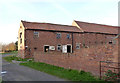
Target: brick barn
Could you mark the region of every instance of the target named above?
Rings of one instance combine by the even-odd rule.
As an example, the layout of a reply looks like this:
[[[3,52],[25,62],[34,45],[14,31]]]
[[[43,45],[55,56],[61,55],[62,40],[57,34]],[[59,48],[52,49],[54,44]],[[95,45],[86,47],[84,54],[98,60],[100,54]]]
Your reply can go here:
[[[98,24],[85,22],[77,21],[74,20],[72,24],[73,25],[66,25],[47,23],[29,22],[25,21],[21,21],[20,26],[18,33],[18,56],[24,58],[34,58],[35,61],[45,62],[46,63],[62,67],[67,68],[75,69],[80,70],[85,70],[85,71],[93,73],[94,75],[98,75],[99,69],[99,61],[109,61],[118,62],[118,28],[117,26],[113,26]]]

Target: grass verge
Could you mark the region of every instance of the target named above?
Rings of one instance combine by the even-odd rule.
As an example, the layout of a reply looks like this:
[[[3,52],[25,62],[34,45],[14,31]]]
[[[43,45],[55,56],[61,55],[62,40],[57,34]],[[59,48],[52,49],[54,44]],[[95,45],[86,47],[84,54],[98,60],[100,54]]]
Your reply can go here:
[[[99,79],[91,75],[91,73],[82,71],[75,70],[69,69],[65,69],[61,67],[56,66],[44,63],[38,62],[29,61],[29,62],[24,63],[20,63],[20,65],[28,66],[29,67],[40,71],[45,72],[52,75],[58,76],[58,77],[73,81],[101,81]]]
[[[27,59],[23,59],[19,57],[13,56],[7,56],[2,58],[9,62],[12,62],[12,60],[21,61],[27,61]]]
[[[19,52],[17,51],[14,51],[10,52],[0,53],[1,54],[17,54]]]
[[[93,76],[92,75],[91,73],[82,71],[75,70],[69,69],[67,69],[60,67],[48,64],[39,62],[35,62],[32,60],[33,61],[29,61],[24,63],[20,63],[20,65],[26,66],[40,71],[53,75],[57,76],[58,77],[72,81],[98,81],[103,82],[97,78]],[[19,57],[13,56],[6,56],[8,57],[3,57],[6,61],[11,62],[13,61],[11,60],[22,61],[26,61],[29,59],[23,59]]]

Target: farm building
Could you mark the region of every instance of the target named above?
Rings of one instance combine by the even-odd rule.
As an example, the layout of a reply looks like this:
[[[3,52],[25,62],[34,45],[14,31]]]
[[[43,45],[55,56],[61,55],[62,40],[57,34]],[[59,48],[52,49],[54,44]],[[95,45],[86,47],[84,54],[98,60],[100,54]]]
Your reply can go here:
[[[18,33],[18,56],[22,57],[23,58],[34,58],[35,61],[45,62],[46,63],[62,67],[67,68],[75,69],[80,70],[84,70],[93,73],[94,75],[98,75],[99,69],[99,61],[109,61],[118,62],[118,28],[117,26],[113,26],[98,24],[85,22],[77,21],[74,20],[72,24],[73,25],[66,25],[47,23],[29,22],[25,21],[21,21],[20,26]]]

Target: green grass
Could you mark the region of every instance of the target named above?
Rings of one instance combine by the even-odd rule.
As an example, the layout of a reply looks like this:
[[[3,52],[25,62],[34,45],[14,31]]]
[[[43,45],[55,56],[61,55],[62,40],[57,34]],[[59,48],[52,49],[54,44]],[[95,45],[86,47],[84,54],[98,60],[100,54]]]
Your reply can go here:
[[[14,51],[10,52],[0,53],[1,54],[15,54],[19,52],[17,51]]]
[[[23,59],[19,57],[13,56],[7,56],[2,58],[9,62],[12,62],[12,60],[21,61],[27,61],[27,59]]]
[[[75,70],[69,69],[67,69],[60,67],[48,64],[39,62],[35,62],[32,60],[33,61],[29,61],[24,63],[20,63],[20,65],[26,66],[40,71],[53,75],[58,76],[58,77],[72,81],[93,81],[104,82],[100,80],[92,75],[91,73],[82,71]],[[23,59],[19,57],[13,56],[6,56],[8,57],[3,57],[6,61],[11,62],[13,61],[11,60],[22,61],[26,61],[29,59]]]
[[[75,70],[69,69],[65,69],[61,67],[56,66],[44,63],[38,62],[29,61],[29,62],[24,63],[20,63],[20,65],[28,66],[29,67],[40,71],[45,72],[52,75],[58,76],[58,77],[73,81],[101,81],[99,79],[93,76],[92,75],[91,73],[82,71]]]

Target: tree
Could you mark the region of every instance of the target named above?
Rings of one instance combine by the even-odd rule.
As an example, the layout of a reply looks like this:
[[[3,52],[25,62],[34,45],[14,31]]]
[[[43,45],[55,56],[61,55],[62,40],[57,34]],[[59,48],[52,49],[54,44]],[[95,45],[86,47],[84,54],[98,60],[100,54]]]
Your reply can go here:
[[[2,44],[2,52],[5,52],[16,51],[16,45],[13,41],[12,43],[6,44]]]
[[[0,52],[2,52],[2,43],[0,43]]]
[[[6,44],[2,44],[2,52],[5,52],[6,48]]]
[[[18,50],[18,41],[15,42],[16,50],[17,52]]]
[[[15,43],[11,42],[13,43],[8,44],[8,47],[9,51],[15,51],[16,50],[16,46]]]

